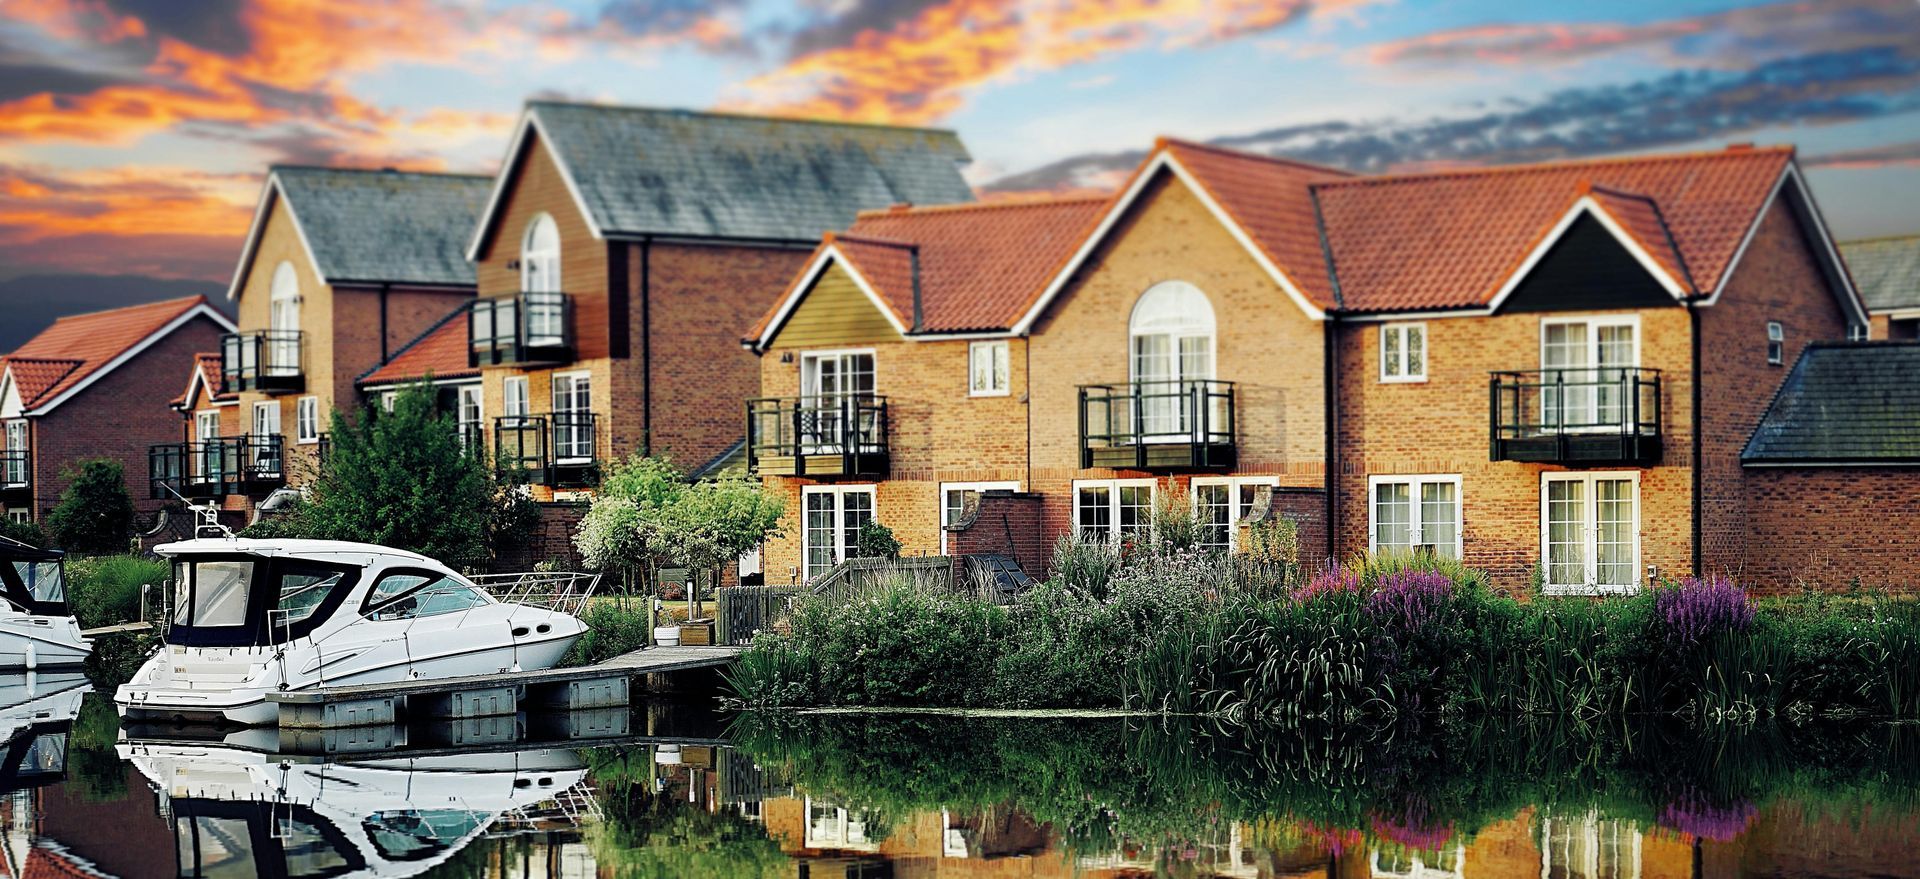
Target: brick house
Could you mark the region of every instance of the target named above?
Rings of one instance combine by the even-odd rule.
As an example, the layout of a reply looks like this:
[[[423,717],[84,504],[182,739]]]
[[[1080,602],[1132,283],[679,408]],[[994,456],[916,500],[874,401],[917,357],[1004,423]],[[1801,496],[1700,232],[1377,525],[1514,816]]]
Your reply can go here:
[[[184,437],[152,447],[152,498],[216,498],[228,509],[248,510],[275,487],[299,484],[322,450],[330,412],[359,404],[355,381],[474,297],[474,274],[461,249],[486,197],[487,177],[290,166],[275,166],[269,173],[227,297],[237,304],[238,327],[209,349],[219,368],[217,382],[204,378],[206,356],[182,356],[179,363],[192,365],[188,397],[177,406],[186,423]]]
[[[982,501],[1038,509],[1001,515],[1002,544],[1026,543],[1029,557],[1069,531],[1117,537],[1143,528],[1159,494],[1185,495],[1219,544],[1236,540],[1234,522],[1280,514],[1299,524],[1308,558],[1417,547],[1462,558],[1516,588],[1538,569],[1551,589],[1576,593],[1632,587],[1646,571],[1738,570],[1754,550],[1740,527],[1756,503],[1740,450],[1796,354],[1809,342],[1840,339],[1868,321],[1788,149],[1761,149],[1371,177],[1177,141],[1162,141],[1058,265],[997,295],[1024,308],[1015,318],[972,326],[968,349],[1006,346],[1010,412],[958,412],[933,430],[907,421],[907,409],[955,392],[926,377],[970,375],[951,333],[903,318],[939,308],[940,238],[922,212],[866,216],[817,252],[815,265],[851,266],[852,285],[823,268],[803,275],[749,343],[762,354],[764,396],[797,395],[795,410],[831,391],[885,398],[887,469],[848,475],[795,471],[831,439],[808,433],[805,411],[787,432],[796,455],[759,455],[762,477],[799,501],[789,539],[769,548],[769,575],[813,576],[846,539],[848,493],[894,527],[909,552],[940,552],[949,481],[1017,488],[1031,497]],[[945,456],[948,469],[899,471],[898,464]],[[1055,256],[1037,245],[1014,258],[1045,264]],[[978,481],[959,463],[977,456],[990,462]],[[827,304],[830,320],[802,320],[814,300]],[[1013,272],[986,258],[961,273]],[[819,423],[846,424],[853,415],[817,412]],[[867,370],[845,389],[824,380]],[[1001,460],[1001,429],[1018,423]],[[1013,537],[1010,522],[1038,523]]]
[[[526,471],[540,500],[584,498],[606,462],[638,452],[670,456],[682,469],[700,471],[739,452],[739,401],[758,392],[758,366],[735,343],[800,267],[822,232],[849,224],[859,210],[900,202],[941,203],[972,200],[959,168],[969,157],[952,132],[656,109],[537,101],[527,104],[465,254],[476,268],[479,296],[467,314],[465,364],[478,379],[473,393],[498,463]],[[368,375],[369,388],[402,376],[398,368]]]
[[[1872,319],[1869,338],[1902,341],[1920,339],[1920,235],[1903,235],[1844,242],[1838,246]]]
[[[176,417],[151,402],[171,396],[179,387],[174,365],[215,346],[222,333],[233,331],[233,324],[202,297],[189,297],[61,318],[0,361],[0,509],[16,520],[39,520],[52,510],[68,483],[66,472],[79,461],[104,457],[121,463],[138,509],[147,513],[161,505],[146,498],[148,445],[178,435]]]

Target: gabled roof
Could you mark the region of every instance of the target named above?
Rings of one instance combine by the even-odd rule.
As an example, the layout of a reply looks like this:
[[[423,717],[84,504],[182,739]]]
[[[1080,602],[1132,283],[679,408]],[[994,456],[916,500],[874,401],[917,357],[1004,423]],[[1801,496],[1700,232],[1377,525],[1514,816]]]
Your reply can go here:
[[[1587,195],[1675,281],[1687,278],[1701,295],[1718,290],[1792,162],[1793,150],[1783,147],[1607,159],[1359,178],[1313,185],[1327,234],[1328,250],[1346,309],[1359,312],[1487,307],[1568,215],[1570,204]]]
[[[431,378],[436,381],[479,376],[480,370],[469,365],[468,306],[463,304],[446,315],[418,337],[411,341],[386,362],[361,376],[357,384],[363,388],[412,383]]]
[[[229,332],[234,325],[209,304],[204,296],[193,296],[131,306],[118,309],[62,317],[0,361],[19,391],[23,411],[28,414],[41,415],[175,329],[196,318],[207,316]]]
[[[534,101],[527,104],[488,203],[465,253],[476,261],[533,135],[545,143],[596,238],[650,235],[776,241],[816,241],[823,232],[847,227],[858,211],[897,203],[940,204],[971,201],[974,197],[959,168],[971,158],[952,131],[649,108]]]
[[[275,200],[283,200],[322,283],[381,283],[465,287],[476,285],[474,267],[465,259],[464,246],[486,202],[491,177],[483,176],[299,166],[276,166],[270,170],[241,259],[227,296],[236,299],[252,264],[258,241]]]
[[[824,269],[835,262],[850,273],[902,333],[920,335],[1008,331],[1030,307],[1048,280],[1085,238],[1109,200],[1093,197],[912,208],[903,207],[862,213],[847,233],[829,234],[783,298],[758,322],[747,342],[764,346]]]
[[[1920,308],[1920,234],[1861,240],[1843,243],[1839,247],[1868,310],[1876,312]]]
[[[1858,342],[1810,344],[1801,354],[1742,453],[1742,463],[1749,466],[1890,465],[1920,466],[1920,381],[1920,343]]]
[[[197,390],[205,387],[209,402],[216,403],[238,401],[238,392],[221,392],[223,359],[221,354],[214,352],[202,352],[194,354],[194,366],[186,389],[169,404],[177,409],[191,404]]]

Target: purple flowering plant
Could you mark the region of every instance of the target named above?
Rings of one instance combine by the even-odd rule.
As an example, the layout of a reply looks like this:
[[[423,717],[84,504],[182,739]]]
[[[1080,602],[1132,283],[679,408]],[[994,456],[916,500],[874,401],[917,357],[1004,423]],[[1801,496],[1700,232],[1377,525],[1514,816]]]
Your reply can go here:
[[[1362,580],[1357,572],[1335,564],[1329,564],[1318,572],[1303,586],[1294,591],[1293,598],[1302,602],[1321,596],[1337,594],[1356,594],[1362,590]]]
[[[1714,576],[1705,580],[1689,577],[1657,593],[1655,603],[1656,613],[1668,642],[1677,646],[1691,646],[1726,633],[1743,632],[1752,624],[1755,616],[1754,604],[1745,591],[1724,577]]]
[[[1447,575],[1433,571],[1409,570],[1388,574],[1380,578],[1373,593],[1366,601],[1366,612],[1373,621],[1391,632],[1403,634],[1421,631],[1442,614],[1453,592],[1453,582]]]

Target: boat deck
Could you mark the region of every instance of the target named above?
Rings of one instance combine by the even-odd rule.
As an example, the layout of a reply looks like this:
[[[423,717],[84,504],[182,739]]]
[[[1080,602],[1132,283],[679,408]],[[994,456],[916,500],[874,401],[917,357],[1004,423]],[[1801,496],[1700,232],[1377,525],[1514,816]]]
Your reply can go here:
[[[320,729],[390,724],[401,718],[457,719],[512,715],[524,710],[573,711],[629,705],[631,680],[636,676],[720,667],[730,664],[745,648],[734,646],[647,647],[593,665],[376,684],[323,687],[266,695],[267,702],[279,705],[279,725],[291,728]]]

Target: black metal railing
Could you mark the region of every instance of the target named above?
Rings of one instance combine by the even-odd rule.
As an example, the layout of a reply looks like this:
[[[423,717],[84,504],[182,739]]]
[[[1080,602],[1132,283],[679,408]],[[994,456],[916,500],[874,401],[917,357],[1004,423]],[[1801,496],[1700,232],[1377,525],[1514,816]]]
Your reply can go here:
[[[889,458],[888,399],[867,393],[796,398],[759,398],[746,401],[748,466],[765,474],[802,476],[877,475],[886,473]]]
[[[482,453],[484,449],[485,434],[484,427],[480,422],[470,422],[466,423],[456,423],[455,428],[457,437],[463,450],[470,455],[477,455]]]
[[[155,445],[149,448],[150,497],[157,499],[176,499],[176,494],[189,498],[204,498],[263,492],[284,484],[287,479],[283,437],[276,435],[247,435],[212,440]]]
[[[31,484],[31,463],[30,452],[25,449],[0,450],[0,490],[16,490],[29,488]]]
[[[1082,467],[1107,467],[1141,469],[1208,469],[1234,466],[1236,458],[1236,415],[1234,382],[1211,380],[1177,380],[1088,385],[1079,387],[1079,429]]]
[[[524,292],[512,295],[475,300],[469,311],[469,366],[541,363],[564,363],[574,359],[573,308],[571,296],[558,292]]]
[[[1659,459],[1662,449],[1661,375],[1658,369],[1604,367],[1491,372],[1489,407],[1491,460],[1578,464],[1650,463]]]
[[[222,335],[221,340],[222,370],[222,391],[230,393],[248,391],[275,393],[297,392],[304,389],[304,337],[300,331],[262,330]]]
[[[494,465],[503,474],[520,475],[537,485],[589,485],[597,477],[597,419],[592,412],[560,412],[541,415],[496,417],[493,422]]]

